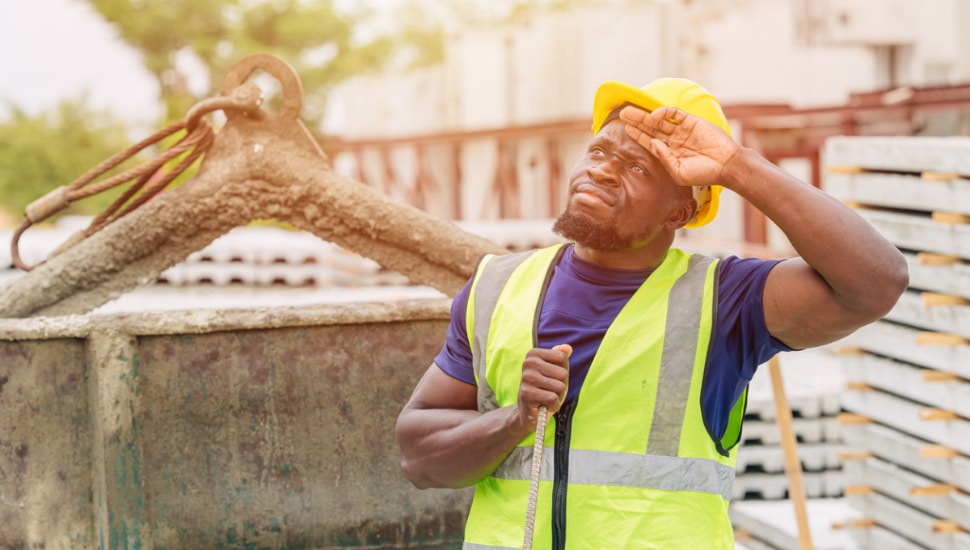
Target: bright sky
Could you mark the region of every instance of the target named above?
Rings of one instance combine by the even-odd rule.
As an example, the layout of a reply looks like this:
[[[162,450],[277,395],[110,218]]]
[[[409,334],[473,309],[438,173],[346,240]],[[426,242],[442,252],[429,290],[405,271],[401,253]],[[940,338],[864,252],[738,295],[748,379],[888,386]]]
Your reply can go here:
[[[0,20],[0,91],[0,116],[4,116],[6,103],[14,103],[32,114],[54,107],[63,99],[77,97],[86,91],[92,107],[110,109],[123,119],[133,123],[151,123],[159,116],[158,91],[153,79],[141,66],[138,54],[117,39],[112,28],[106,23],[82,0],[6,0]]]

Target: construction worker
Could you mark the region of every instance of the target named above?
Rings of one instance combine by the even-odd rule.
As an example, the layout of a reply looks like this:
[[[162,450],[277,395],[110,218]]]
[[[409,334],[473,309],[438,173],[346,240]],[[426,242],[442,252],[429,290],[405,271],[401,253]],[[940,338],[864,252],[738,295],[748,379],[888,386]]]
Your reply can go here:
[[[553,414],[545,433],[542,473],[535,513],[535,548],[586,548],[733,549],[733,531],[727,514],[747,386],[758,366],[777,353],[831,343],[888,313],[909,282],[904,257],[857,214],[821,191],[798,180],[734,140],[717,99],[696,83],[682,79],[660,79],[642,88],[616,82],[602,83],[594,98],[592,140],[570,175],[567,204],[553,229],[572,243],[530,252],[483,258],[471,280],[454,299],[446,342],[400,414],[396,428],[404,475],[419,488],[476,486],[465,530],[465,549],[522,548],[534,438],[540,405]],[[721,186],[734,191],[764,213],[785,233],[799,256],[781,261],[731,257],[719,260],[671,248],[677,229],[701,226],[715,218]]]

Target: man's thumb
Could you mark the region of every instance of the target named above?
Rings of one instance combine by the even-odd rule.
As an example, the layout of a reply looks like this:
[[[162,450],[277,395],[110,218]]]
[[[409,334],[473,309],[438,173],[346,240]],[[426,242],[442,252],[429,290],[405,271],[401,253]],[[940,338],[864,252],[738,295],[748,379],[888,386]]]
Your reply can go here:
[[[571,355],[573,350],[571,346],[567,344],[562,344],[554,346],[554,347],[551,349],[561,351],[566,354],[566,356],[568,359]]]

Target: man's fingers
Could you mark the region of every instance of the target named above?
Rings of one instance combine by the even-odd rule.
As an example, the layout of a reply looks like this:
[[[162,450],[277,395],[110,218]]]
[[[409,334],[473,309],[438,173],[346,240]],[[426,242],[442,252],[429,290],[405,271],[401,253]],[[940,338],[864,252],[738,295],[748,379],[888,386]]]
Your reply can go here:
[[[573,350],[571,346],[567,344],[561,344],[553,347],[552,349],[556,351],[560,351],[564,353],[567,359],[571,356]]]
[[[621,110],[618,117],[625,122],[633,124],[649,123],[649,119],[654,119],[667,120],[675,125],[683,121],[686,117],[686,112],[678,108],[670,106],[663,106],[651,111],[636,106],[628,105]]]
[[[649,152],[655,154],[652,148],[653,147],[652,142],[656,139],[634,126],[626,125],[625,128],[627,135],[636,141],[640,145]]]
[[[650,112],[644,109],[632,106],[627,106],[622,109],[619,114],[620,119],[625,123],[637,125],[641,123],[646,119]]]

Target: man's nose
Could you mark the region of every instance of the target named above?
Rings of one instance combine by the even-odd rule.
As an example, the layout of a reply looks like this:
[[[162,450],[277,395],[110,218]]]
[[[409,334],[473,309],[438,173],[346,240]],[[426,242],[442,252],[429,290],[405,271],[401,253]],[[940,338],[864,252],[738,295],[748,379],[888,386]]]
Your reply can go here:
[[[613,162],[609,161],[603,161],[590,166],[587,170],[590,179],[596,183],[602,184],[617,185],[616,168]]]

